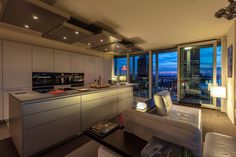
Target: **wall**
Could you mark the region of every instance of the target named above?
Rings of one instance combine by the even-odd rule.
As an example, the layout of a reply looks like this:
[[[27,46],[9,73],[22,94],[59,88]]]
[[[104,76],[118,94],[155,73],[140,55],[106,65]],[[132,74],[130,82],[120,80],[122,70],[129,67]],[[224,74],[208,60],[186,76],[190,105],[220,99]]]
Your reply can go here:
[[[0,120],[9,118],[8,111],[9,107],[8,100],[8,93],[14,91],[31,90],[32,86],[32,71],[59,72],[80,72],[85,73],[85,83],[92,83],[100,74],[105,82],[111,79],[112,56],[93,50],[89,50],[77,45],[65,44],[63,43],[42,38],[35,35],[31,35],[26,32],[23,33],[19,32],[15,32],[11,30],[4,29],[0,27],[0,96]]]
[[[227,86],[226,85],[227,91],[227,98],[226,102],[227,106],[227,114],[232,123],[235,124],[235,102],[236,100],[235,93],[236,95],[235,90],[236,85],[234,79],[235,81],[236,75],[235,71],[236,69],[235,65],[236,57],[236,23],[235,21],[230,28],[227,34],[227,48],[231,45],[233,45],[233,65],[232,74],[232,78],[226,78],[226,82]],[[228,67],[226,64],[226,69],[227,69],[226,76],[228,73]],[[228,58],[227,54],[228,54],[226,50],[226,58]],[[227,64],[228,62],[225,63]]]

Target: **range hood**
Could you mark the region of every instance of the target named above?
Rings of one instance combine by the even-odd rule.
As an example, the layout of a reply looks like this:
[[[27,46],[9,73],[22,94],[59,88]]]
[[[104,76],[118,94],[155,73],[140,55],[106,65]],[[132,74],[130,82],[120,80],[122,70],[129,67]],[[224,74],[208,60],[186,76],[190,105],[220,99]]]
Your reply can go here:
[[[2,7],[0,16],[1,14],[0,21],[6,23],[10,24],[29,29],[43,33],[47,33],[51,31],[61,25],[62,23],[70,18],[70,15],[54,8],[51,6],[41,1],[37,0],[2,0],[1,3]]]
[[[76,19],[72,17],[68,14],[62,11],[57,9],[52,6],[57,0],[0,0],[0,22],[1,22],[17,26],[26,29],[32,30],[41,33],[42,37],[66,43],[71,44],[78,45],[97,50],[105,53],[112,52],[116,54],[121,54],[142,51],[142,49],[138,47],[134,46],[133,42],[128,41],[123,39],[119,36],[109,32],[100,27],[95,24],[88,24]]]
[[[97,47],[94,47],[93,49],[104,52],[113,52],[115,54],[122,54],[136,52],[142,51],[142,49],[133,45],[133,44],[128,46],[124,44],[117,42],[119,43],[114,43],[101,46]]]
[[[76,26],[68,23],[66,22],[63,23],[63,24],[52,31],[48,33],[43,35],[43,37],[59,41],[68,43],[70,44],[82,41],[85,39],[90,38],[92,37],[93,33],[89,31]]]
[[[109,44],[121,41],[121,38],[104,30],[103,30],[99,33],[94,35],[89,38],[87,38],[81,41],[83,43],[88,45],[89,47],[94,48],[100,46]]]

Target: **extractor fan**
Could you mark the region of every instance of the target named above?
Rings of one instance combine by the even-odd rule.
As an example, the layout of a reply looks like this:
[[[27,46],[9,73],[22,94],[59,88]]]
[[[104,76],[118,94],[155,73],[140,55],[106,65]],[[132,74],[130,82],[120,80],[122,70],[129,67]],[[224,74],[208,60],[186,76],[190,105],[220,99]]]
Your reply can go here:
[[[230,5],[226,7],[219,10],[215,13],[215,17],[218,18],[224,17],[225,18],[228,20],[232,20],[235,16],[236,18],[236,1],[232,0],[228,0],[230,4],[228,4]]]

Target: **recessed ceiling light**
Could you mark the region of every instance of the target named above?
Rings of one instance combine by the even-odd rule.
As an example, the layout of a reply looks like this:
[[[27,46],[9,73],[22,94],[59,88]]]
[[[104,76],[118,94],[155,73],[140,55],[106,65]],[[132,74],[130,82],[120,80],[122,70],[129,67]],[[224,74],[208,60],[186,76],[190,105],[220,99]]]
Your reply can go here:
[[[131,52],[131,49],[129,49],[129,52]]]
[[[89,47],[91,44],[92,43],[88,43]]]
[[[32,16],[34,20],[38,20],[38,17],[34,15]]]
[[[105,48],[105,51],[107,51],[107,48]]]
[[[63,39],[66,40],[68,38],[64,36]]]
[[[185,47],[184,50],[191,50],[193,48],[191,47]]]
[[[119,44],[118,46],[117,44],[117,48],[120,48]]]
[[[74,33],[78,35],[80,33],[78,31],[74,31],[76,32]]]
[[[103,42],[103,39],[101,39],[100,42]]]
[[[28,25],[24,25],[25,28],[29,28],[29,26]]]

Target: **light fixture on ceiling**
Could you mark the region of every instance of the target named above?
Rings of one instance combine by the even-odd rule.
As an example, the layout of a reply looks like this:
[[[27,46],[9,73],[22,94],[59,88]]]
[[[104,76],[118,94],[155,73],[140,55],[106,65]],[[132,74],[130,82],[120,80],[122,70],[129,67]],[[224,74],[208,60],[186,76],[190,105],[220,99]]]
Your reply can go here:
[[[109,49],[105,48],[105,52],[106,51]]]
[[[131,52],[131,49],[129,49],[129,52]]]
[[[38,16],[34,15],[31,17],[35,20],[38,20]]]
[[[101,39],[100,42],[103,42],[103,39]]]
[[[191,50],[193,48],[191,47],[185,47],[184,50]]]
[[[25,28],[29,28],[29,25],[24,25]]]
[[[227,19],[227,20],[231,20],[236,17],[236,1],[232,0],[228,0],[230,4],[226,7],[219,10],[215,13],[215,17],[217,18],[221,18],[223,17]]]
[[[64,36],[63,39],[66,40],[68,38]]]
[[[80,33],[77,31],[75,31],[75,34],[78,35]]]
[[[88,43],[88,46],[92,45],[90,44],[92,43]]]
[[[118,46],[117,44],[117,48],[120,48],[119,44]]]

